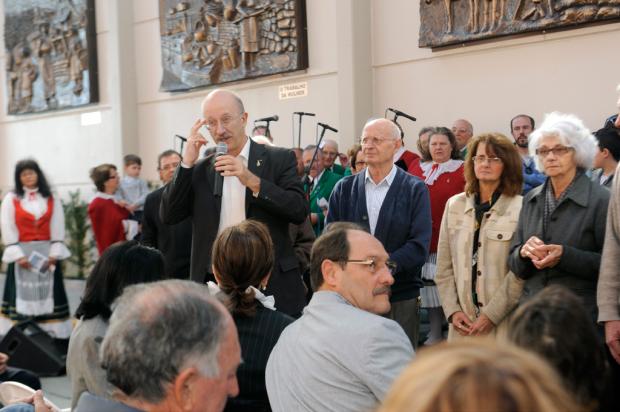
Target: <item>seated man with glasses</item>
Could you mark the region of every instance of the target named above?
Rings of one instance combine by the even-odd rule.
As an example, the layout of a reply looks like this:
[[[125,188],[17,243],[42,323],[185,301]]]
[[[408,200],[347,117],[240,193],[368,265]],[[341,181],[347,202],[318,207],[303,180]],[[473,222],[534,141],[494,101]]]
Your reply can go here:
[[[423,181],[394,165],[393,157],[399,147],[400,131],[392,121],[387,119],[375,119],[367,122],[362,132],[361,143],[367,166],[364,172],[344,178],[337,183],[330,198],[326,223],[344,221],[357,223],[379,240],[397,266],[391,300],[391,308],[387,316],[399,323],[411,341],[413,346],[417,347],[419,328],[419,302],[420,290],[423,286],[421,270],[428,256],[431,237],[431,212],[429,192]]]
[[[248,219],[253,219],[264,223],[268,228],[274,244],[276,264],[267,286],[266,294],[274,296],[276,309],[293,316],[299,315],[306,302],[305,293],[297,259],[289,235],[289,223],[302,224],[309,214],[309,205],[305,199],[301,182],[296,173],[297,162],[294,153],[288,149],[258,144],[250,139],[246,133],[248,115],[239,96],[230,91],[218,89],[209,93],[202,103],[203,118],[197,120],[191,128],[181,165],[163,192],[160,213],[165,224],[175,224],[191,216],[192,226],[191,279],[200,283],[213,279],[211,260],[211,249],[217,235],[226,228]],[[214,150],[208,150],[205,159],[198,160],[200,148],[209,142],[199,131],[206,126],[215,144],[225,143],[228,153],[215,156]],[[221,194],[216,192],[216,173],[222,175]]]
[[[384,398],[393,381],[414,356],[411,344],[400,326],[395,322],[379,315],[387,313],[390,308],[390,293],[395,265],[380,242],[358,225],[346,222],[330,224],[314,244],[311,255],[310,278],[314,294],[302,317],[284,329],[271,354],[266,368],[266,384],[270,403],[274,412],[303,411],[370,411],[375,409]]]
[[[191,219],[187,218],[174,225],[167,225],[163,223],[159,215],[160,204],[165,185],[171,181],[177,168],[181,161],[181,155],[173,150],[166,150],[158,156],[158,170],[160,178],[164,186],[152,192],[146,197],[143,214],[141,243],[160,250],[164,256],[165,264],[165,274],[170,278],[189,279],[190,267],[190,257],[192,234]]]

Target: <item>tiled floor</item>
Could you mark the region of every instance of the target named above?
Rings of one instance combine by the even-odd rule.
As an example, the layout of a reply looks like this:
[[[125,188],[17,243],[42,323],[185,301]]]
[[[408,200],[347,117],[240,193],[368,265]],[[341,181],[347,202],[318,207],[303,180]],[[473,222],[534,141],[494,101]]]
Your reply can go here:
[[[70,407],[71,397],[71,388],[69,378],[66,376],[42,378],[43,391],[48,399],[61,408],[66,408]],[[67,292],[71,313],[73,314],[77,308],[83,291],[85,282],[81,280],[65,279],[65,287]],[[0,295],[1,297],[4,289],[5,278],[5,274],[0,274]]]

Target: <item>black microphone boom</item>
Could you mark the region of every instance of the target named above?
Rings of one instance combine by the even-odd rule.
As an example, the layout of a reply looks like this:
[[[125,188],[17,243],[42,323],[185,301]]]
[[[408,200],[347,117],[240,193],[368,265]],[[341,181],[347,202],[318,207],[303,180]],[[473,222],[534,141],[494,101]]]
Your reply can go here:
[[[258,122],[264,121],[266,122],[277,121],[279,120],[279,116],[277,115],[273,115],[273,116],[261,118],[254,121],[255,123]]]
[[[414,117],[397,109],[389,108],[388,109],[388,110],[393,112],[394,113],[398,116],[404,117],[414,122],[418,120]]]
[[[307,116],[315,116],[315,113],[303,112],[294,112],[293,114],[299,115],[302,116],[306,115]]]
[[[324,128],[332,131],[336,133],[338,132],[338,130],[326,124],[319,122],[317,122],[318,125]]]
[[[214,196],[221,197],[223,188],[223,180],[224,178],[220,172],[214,170],[214,185],[213,192]],[[223,142],[217,143],[215,155],[218,157],[222,155],[227,154],[228,150],[227,144]]]

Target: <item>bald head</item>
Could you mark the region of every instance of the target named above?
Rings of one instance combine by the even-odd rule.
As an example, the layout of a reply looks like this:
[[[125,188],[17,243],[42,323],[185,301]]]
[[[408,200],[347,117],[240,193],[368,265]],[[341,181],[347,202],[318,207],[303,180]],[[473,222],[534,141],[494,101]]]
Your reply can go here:
[[[243,103],[239,95],[234,92],[224,89],[217,89],[207,94],[207,96],[203,100],[201,106],[201,110],[204,115],[205,107],[210,103],[214,101],[221,104],[232,105],[234,106],[236,111],[240,113],[244,113],[245,111]]]
[[[248,114],[245,113],[243,104],[239,96],[233,92],[222,89],[218,89],[209,93],[202,102],[202,108],[203,118],[211,136],[216,144],[225,143],[228,147],[228,154],[235,156],[239,154],[247,141],[247,136],[245,131]]]
[[[398,143],[400,140],[400,131],[396,125],[390,120],[381,118],[370,120],[366,123],[363,129],[361,138],[362,146],[362,152],[366,158],[366,162],[370,171],[381,169],[388,172],[393,164],[393,157],[399,147]]]
[[[384,136],[388,136],[394,139],[400,139],[400,130],[396,124],[392,121],[384,118],[379,119],[372,119],[367,122],[364,127],[364,131],[365,130],[370,127],[378,130],[381,129]]]
[[[473,125],[468,121],[464,119],[457,119],[453,124],[452,129],[457,141],[458,149],[460,150],[464,148],[467,144],[473,135]]]

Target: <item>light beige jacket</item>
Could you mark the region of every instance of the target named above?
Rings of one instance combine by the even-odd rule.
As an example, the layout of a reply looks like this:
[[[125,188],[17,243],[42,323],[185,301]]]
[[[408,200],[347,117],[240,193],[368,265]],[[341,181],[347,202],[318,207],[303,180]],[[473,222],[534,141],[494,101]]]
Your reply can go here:
[[[507,262],[511,240],[516,230],[522,203],[522,196],[509,197],[502,195],[483,217],[479,237],[477,278],[478,301],[484,305],[480,309],[496,326],[494,333],[501,333],[502,323],[518,303],[523,287],[523,281],[519,279],[509,270]],[[445,314],[448,319],[454,312],[462,311],[473,321],[477,316],[472,297],[472,255],[475,220],[474,197],[461,193],[449,199],[444,212],[440,232],[438,247],[436,282]],[[450,326],[448,338],[450,340],[461,336]]]

